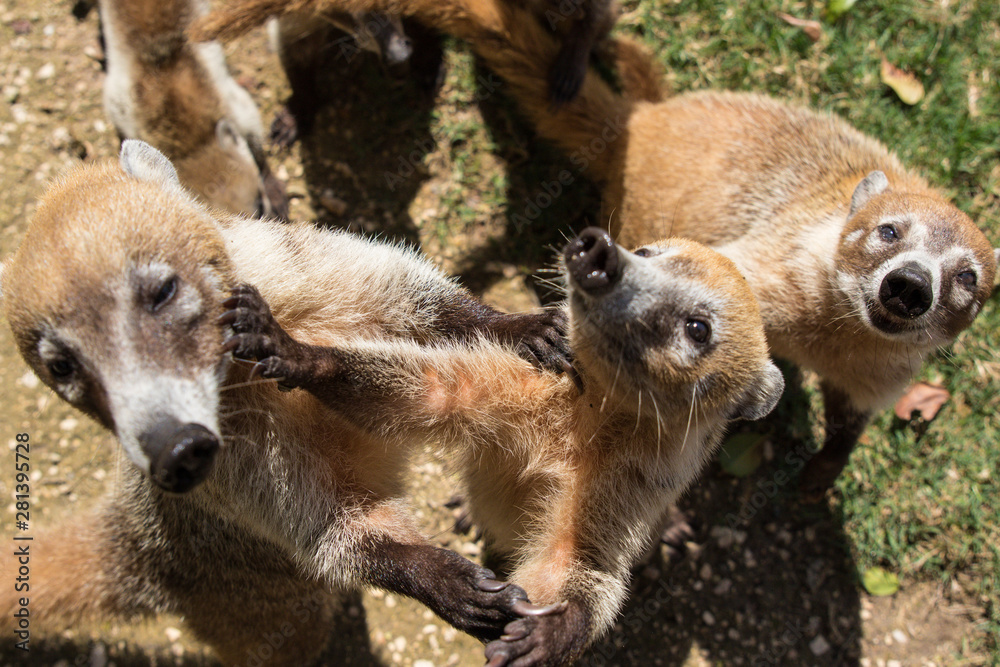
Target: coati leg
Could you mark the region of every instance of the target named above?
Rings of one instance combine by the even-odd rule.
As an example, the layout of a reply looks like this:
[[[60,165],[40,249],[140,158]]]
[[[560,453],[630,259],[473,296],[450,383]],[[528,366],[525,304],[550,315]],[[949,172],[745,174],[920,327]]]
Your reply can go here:
[[[824,381],[821,386],[824,404],[826,428],[824,447],[810,459],[800,477],[799,487],[802,498],[808,502],[818,502],[832,485],[849,460],[850,455],[871,417],[871,412],[859,411],[852,403],[848,394]]]
[[[416,599],[457,628],[485,642],[499,639],[505,626],[524,615],[546,613],[550,609],[531,604],[521,587],[497,580],[492,572],[449,550],[422,544],[403,544],[383,537],[370,540],[361,548],[360,559],[364,569],[359,573],[364,583]]]
[[[597,13],[592,5],[601,3],[584,2],[580,10],[584,15],[575,20],[569,31],[564,35],[561,47],[549,70],[549,89],[551,102],[557,106],[567,103],[575,98],[581,87],[589,66],[591,53],[596,43],[603,35],[600,30],[604,29],[604,35],[610,27]]]
[[[580,386],[580,381],[572,366],[572,355],[565,338],[567,319],[563,312],[551,309],[541,313],[504,313],[480,302],[463,290],[436,291],[428,293],[433,303],[422,304],[422,309],[426,308],[434,313],[433,331],[417,333],[423,336],[419,343],[428,343],[432,339],[439,340],[470,341],[480,336],[484,336],[517,351],[521,356],[539,367],[559,373],[565,372]],[[298,344],[289,337],[273,319],[268,306],[255,288],[245,285],[236,288],[224,305],[229,310],[220,322],[231,325],[240,317],[244,331],[259,333],[274,331],[273,335],[280,336],[283,348]]]
[[[316,114],[323,100],[316,86],[317,67],[326,51],[337,47],[341,40],[351,40],[350,49],[357,50],[352,38],[339,32],[329,24],[314,17],[307,17],[296,14],[288,14],[277,20],[273,26],[273,41],[291,89],[291,94],[284,107],[277,112],[270,128],[269,139],[277,147],[286,148],[292,145],[299,137],[308,135],[311,131]]]

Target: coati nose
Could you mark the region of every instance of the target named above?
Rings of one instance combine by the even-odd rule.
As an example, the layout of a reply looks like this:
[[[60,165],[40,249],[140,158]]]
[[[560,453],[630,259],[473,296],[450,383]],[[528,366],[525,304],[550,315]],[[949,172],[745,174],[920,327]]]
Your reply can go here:
[[[203,425],[192,423],[182,424],[176,419],[166,418],[155,427],[140,436],[139,440],[151,462],[150,471],[153,481],[164,490],[174,493],[186,493],[206,478],[212,467],[219,445],[218,438]]]
[[[932,277],[920,264],[910,263],[888,273],[882,281],[879,292],[879,298],[884,307],[892,313],[902,318],[911,319],[918,317],[927,311],[933,303]]]
[[[569,243],[564,251],[564,259],[570,279],[579,288],[589,292],[603,290],[615,284],[620,276],[619,266],[620,262],[617,246],[608,233],[601,228],[590,227],[583,230],[578,237]]]

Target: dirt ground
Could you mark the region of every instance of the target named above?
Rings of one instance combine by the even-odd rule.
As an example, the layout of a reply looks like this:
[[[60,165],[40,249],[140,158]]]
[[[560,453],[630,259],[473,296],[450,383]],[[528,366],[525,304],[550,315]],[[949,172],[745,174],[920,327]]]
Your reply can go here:
[[[871,598],[858,586],[854,554],[834,508],[798,506],[790,492],[771,482],[777,466],[772,461],[750,478],[735,480],[713,466],[684,502],[698,525],[684,557],[672,561],[663,553],[636,573],[631,599],[613,632],[588,654],[585,665],[961,665],[986,663],[987,658],[974,652],[982,610],[930,582],[907,582],[893,598]],[[442,229],[438,222],[457,172],[439,138],[427,144],[430,122],[441,114],[491,127],[501,149],[483,157],[479,169],[509,171],[508,201],[520,201],[538,188],[518,176],[525,162],[547,161],[558,174],[559,158],[539,147],[505,101],[492,98],[473,106],[457,102],[447,82],[435,98],[423,97],[406,82],[388,81],[375,63],[359,58],[330,75],[330,99],[308,144],[272,155],[272,165],[289,186],[294,217],[415,241],[495,305],[516,311],[539,304],[532,276],[552,253],[542,242],[525,258],[503,210],[489,211],[489,201],[462,202],[482,214],[460,229]],[[113,156],[119,143],[101,108],[102,71],[96,12],[76,19],[67,1],[9,0],[0,4],[0,258],[16,249],[44,184],[78,162]],[[10,500],[14,433],[31,433],[33,470],[32,521],[35,526],[50,526],[90,507],[98,497],[115,489],[118,467],[126,465],[113,438],[54,397],[20,361],[6,326],[0,328],[0,440],[6,443],[0,492]],[[411,601],[377,591],[346,601],[329,665],[482,665],[481,647]],[[0,638],[0,664],[61,665],[215,665],[211,655],[187,636],[181,619],[167,618],[135,627],[110,625],[33,634],[30,654],[14,651],[12,638]],[[455,512],[443,506],[453,491],[439,464],[428,458],[414,469],[414,507],[429,536],[471,558],[480,557],[481,545],[471,536],[452,533]],[[257,100],[268,123],[289,89],[261,34],[229,48],[230,65]],[[383,175],[418,146],[421,169],[400,188],[388,189]],[[566,229],[579,226],[595,203],[592,190],[561,203]],[[794,435],[775,429],[770,449],[782,453]],[[11,540],[14,508],[10,502],[0,533]],[[742,511],[751,518],[738,524],[728,519]],[[558,245],[561,231],[553,230],[548,244]]]

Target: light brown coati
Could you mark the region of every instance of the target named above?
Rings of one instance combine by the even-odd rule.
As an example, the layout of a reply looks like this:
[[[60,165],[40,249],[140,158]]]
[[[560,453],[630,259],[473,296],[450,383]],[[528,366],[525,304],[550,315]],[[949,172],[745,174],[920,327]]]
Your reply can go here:
[[[716,448],[730,419],[758,419],[772,410],[784,387],[782,375],[770,360],[758,309],[747,283],[730,261],[700,244],[680,239],[648,244],[631,253],[617,246],[605,231],[590,227],[566,247],[563,265],[568,284],[569,336],[583,392],[568,377],[536,372],[515,355],[484,340],[483,347],[423,346],[407,339],[328,346],[299,342],[271,317],[265,299],[251,286],[237,290],[226,318],[237,332],[226,345],[239,357],[258,359],[254,372],[303,390],[379,441],[436,440],[461,476],[472,515],[496,549],[512,560],[510,579],[550,612],[513,621],[485,650],[490,667],[568,664],[578,658],[589,643],[610,628],[627,595],[630,569],[651,546],[665,511],[692,482]]]
[[[228,74],[221,46],[217,43],[191,43],[184,33],[192,21],[208,9],[205,0],[100,0],[101,25],[105,49],[107,74],[104,86],[104,108],[121,138],[143,139],[172,159],[183,185],[205,202],[236,213],[287,218],[288,208],[283,185],[270,173],[263,147],[263,132],[257,107],[248,93]]]
[[[126,619],[164,612],[175,613],[228,664],[245,664],[264,638],[276,632],[295,637],[271,657],[272,664],[305,665],[328,643],[331,589],[373,585],[416,598],[453,625],[484,640],[497,639],[508,622],[548,610],[528,604],[522,589],[495,580],[491,572],[449,551],[431,546],[413,526],[404,496],[409,454],[423,440],[381,436],[357,426],[306,392],[280,392],[273,382],[254,381],[248,364],[235,362],[222,346],[232,332],[225,315],[232,288],[248,280],[259,287],[290,334],[313,344],[363,348],[402,345],[468,361],[499,355],[527,381],[558,383],[556,374],[540,373],[513,350],[549,368],[566,368],[561,313],[506,315],[483,306],[416,252],[306,225],[254,219],[205,207],[183,189],[169,160],[146,144],[127,139],[118,162],[82,166],[51,187],[41,201],[21,246],[3,263],[0,284],[4,311],[21,354],[40,378],[61,397],[115,433],[130,461],[121,471],[120,488],[95,511],[33,537],[30,592],[0,592],[0,631],[10,637],[18,596],[30,596],[31,631],[60,631],[88,619]],[[0,569],[7,577],[18,566],[11,550],[3,550]]]
[[[506,0],[300,0],[294,4],[361,11],[392,10],[468,40],[477,54],[503,79],[540,134],[566,149],[573,165],[604,185],[603,216],[617,240],[629,247],[671,234],[707,243],[732,259],[746,276],[759,301],[772,353],[820,373],[827,428],[824,447],[807,465],[799,481],[806,497],[818,498],[833,484],[873,412],[891,402],[914,376],[926,354],[947,343],[971,323],[991,291],[999,255],[974,223],[885,147],[838,118],[752,93],[692,92],[664,99],[656,67],[644,50],[624,40],[612,40],[624,94],[617,94],[591,70],[574,101],[555,109],[548,101],[547,64],[560,47],[556,39]],[[204,19],[198,31],[199,36],[233,35],[287,7],[281,0],[234,0]]]

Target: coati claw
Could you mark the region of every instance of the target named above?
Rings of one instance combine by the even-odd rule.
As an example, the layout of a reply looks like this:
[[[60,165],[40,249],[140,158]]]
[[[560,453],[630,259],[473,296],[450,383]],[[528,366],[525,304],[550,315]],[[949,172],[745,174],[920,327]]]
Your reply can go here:
[[[518,600],[511,606],[512,610],[522,616],[530,616],[535,617],[559,614],[565,611],[568,606],[568,601],[563,601],[543,606],[536,605],[526,600]]]
[[[250,372],[250,379],[259,378],[278,380],[281,390],[290,390],[299,386],[289,379],[296,375],[296,370],[301,364],[301,353],[303,346],[290,337],[275,320],[265,300],[253,286],[243,284],[234,288],[231,296],[221,303],[227,310],[216,321],[221,325],[231,327],[234,333],[223,343],[222,353],[232,353],[235,358],[256,361]]]
[[[494,579],[484,579],[476,582],[477,587],[484,592],[490,592],[492,593],[501,591],[509,586],[509,582],[502,581]]]
[[[530,629],[526,627],[520,626],[511,631],[506,633],[500,637],[500,641],[509,642],[518,641],[525,638],[530,633]]]

